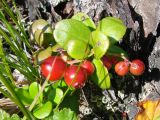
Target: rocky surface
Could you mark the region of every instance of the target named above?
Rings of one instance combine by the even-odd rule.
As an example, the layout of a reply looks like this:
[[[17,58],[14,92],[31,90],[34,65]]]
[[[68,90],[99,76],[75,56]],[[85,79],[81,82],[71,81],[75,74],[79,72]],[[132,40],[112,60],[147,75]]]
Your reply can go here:
[[[153,33],[153,35],[156,35],[157,34],[157,30],[156,32],[159,23],[160,21],[160,0],[151,0],[153,1],[147,0],[128,0],[129,2],[129,3],[135,11],[135,12],[141,16],[143,20],[143,23],[145,35],[146,38],[149,35],[147,34]]]

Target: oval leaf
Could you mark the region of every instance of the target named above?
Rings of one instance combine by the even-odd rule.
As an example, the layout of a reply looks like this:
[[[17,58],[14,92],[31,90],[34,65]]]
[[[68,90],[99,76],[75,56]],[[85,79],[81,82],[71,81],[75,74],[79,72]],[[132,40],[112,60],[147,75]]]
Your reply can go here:
[[[127,53],[121,48],[117,46],[110,46],[107,52],[107,54],[112,55],[119,55],[123,56],[128,57]]]
[[[31,26],[30,27],[29,31],[31,40],[34,40],[35,38],[35,42],[36,41],[38,45],[43,46],[47,46],[51,43],[54,43],[53,35],[53,31],[51,27],[48,22],[42,19],[38,19],[40,20],[35,20]]]
[[[109,40],[108,39],[102,32],[98,31],[94,31],[93,33],[92,31],[92,36],[91,45],[93,46],[93,50],[94,52],[95,58],[99,59],[100,58],[106,53],[109,47]]]
[[[36,82],[33,82],[29,87],[29,91],[30,97],[34,99],[37,95],[40,89],[41,89],[40,85]],[[42,102],[43,96],[43,94],[41,94],[38,100],[38,102]]]
[[[86,26],[80,21],[72,19],[67,19],[63,20],[57,23],[55,27],[54,34],[55,39],[57,43],[61,45],[62,47],[66,48],[66,46],[65,46],[69,39],[70,40],[77,40],[82,41],[86,43],[88,43],[88,42],[90,38],[90,33],[91,33],[88,27]]]
[[[93,76],[92,77],[92,78],[95,83],[96,84],[102,89],[106,89],[110,88],[110,77],[108,71],[105,67],[100,59],[93,59],[93,62],[95,66],[96,70]]]
[[[53,34],[49,33],[43,33],[43,30],[37,30],[34,35],[34,38],[38,45],[41,46],[45,47],[49,46],[50,43],[54,44],[52,43],[54,43]]]
[[[55,88],[57,89],[53,89],[49,92],[48,97],[49,100],[55,102],[53,103],[58,104],[61,100],[63,96],[63,91],[59,88]]]
[[[51,116],[45,119],[46,120],[78,120],[78,119],[75,112],[70,110],[71,109],[63,108],[65,109],[58,111],[60,110],[54,110],[54,112],[53,116]]]
[[[15,91],[18,96],[23,104],[26,105],[30,105],[31,104],[33,100],[29,93],[27,89],[20,88],[16,88]]]
[[[113,44],[121,39],[122,39],[122,38],[124,35],[126,31],[126,27],[120,19],[112,17],[107,17],[103,19],[102,19],[98,25],[98,28],[97,29],[104,33],[110,40],[110,43]]]
[[[52,49],[53,48],[49,47],[43,50],[38,51],[35,55],[35,58],[37,62],[40,62],[52,55]]]
[[[92,20],[87,14],[80,12],[76,14],[71,18],[73,19],[77,19],[75,20],[81,21],[87,26],[93,30],[96,29],[96,25],[95,24]]]
[[[89,48],[89,44],[86,43],[82,41],[76,40],[69,40],[67,43],[67,53],[73,58],[78,59],[82,59],[86,58],[89,53],[90,49]]]
[[[40,119],[44,119],[45,117],[49,116],[50,112],[51,114],[52,108],[52,103],[49,101],[44,104],[39,106],[33,110],[33,114],[36,118]]]

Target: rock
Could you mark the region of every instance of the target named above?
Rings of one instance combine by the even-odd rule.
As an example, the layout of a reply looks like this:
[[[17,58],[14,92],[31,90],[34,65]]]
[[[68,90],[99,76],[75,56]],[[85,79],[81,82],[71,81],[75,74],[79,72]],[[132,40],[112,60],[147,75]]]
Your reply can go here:
[[[154,35],[158,34],[156,33],[157,27],[159,23],[160,19],[160,0],[151,0],[153,1],[149,0],[129,0],[130,5],[134,8],[135,12],[141,16],[142,16],[144,29],[145,37],[147,37],[149,33],[153,33],[153,35]]]
[[[133,27],[134,23],[132,19],[130,10],[128,4],[127,0],[120,1],[118,0],[94,0],[96,1],[90,0],[74,0],[74,9],[75,13],[80,11],[85,13],[89,15],[95,22],[98,22],[102,17],[111,16],[117,17],[123,20],[123,21],[129,28]]]
[[[156,42],[155,43],[152,51],[149,57],[149,61],[148,59],[149,63],[149,68],[151,69],[155,69],[156,68],[160,70],[160,63],[159,65],[160,61],[160,37],[158,37],[157,39],[156,37]]]

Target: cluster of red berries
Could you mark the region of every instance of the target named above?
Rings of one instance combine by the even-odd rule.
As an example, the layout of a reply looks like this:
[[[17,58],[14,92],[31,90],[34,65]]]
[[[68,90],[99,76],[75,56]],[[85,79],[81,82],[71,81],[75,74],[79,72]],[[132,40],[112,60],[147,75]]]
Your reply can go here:
[[[91,62],[87,60],[83,61],[81,65],[71,65],[67,66],[67,64],[61,57],[57,56],[50,56],[50,57],[44,60],[41,65],[41,71],[43,76],[48,77],[49,80],[54,81],[60,80],[63,76],[67,85],[77,89],[83,87],[85,84],[86,79],[87,81],[87,76],[93,74],[94,70],[95,70],[94,66]]]
[[[67,65],[67,63],[59,56],[50,56],[42,62],[41,67],[41,71],[43,76],[48,77],[49,80],[53,81],[60,80],[63,76],[67,85],[77,89],[78,88],[80,88],[84,86],[88,76],[94,73],[95,69],[94,65],[88,60],[83,61],[80,65]],[[107,57],[109,56],[104,56],[102,59],[102,61],[104,65],[108,70],[111,69],[112,66],[115,65],[115,71],[119,76],[123,76],[127,74],[129,71],[134,75],[138,76],[144,73],[145,67],[144,63],[140,60],[138,59],[134,60],[131,62],[127,60],[121,61],[118,60],[117,57],[113,56]]]
[[[125,76],[130,70],[130,73],[136,76],[142,75],[143,74],[145,70],[145,66],[143,62],[144,61],[142,61],[138,59],[136,59],[130,62],[129,60],[119,61],[118,60],[116,56],[104,56],[102,59],[103,63],[106,67],[108,70],[113,66],[111,65],[115,65],[115,69],[114,67],[116,73],[120,76]]]

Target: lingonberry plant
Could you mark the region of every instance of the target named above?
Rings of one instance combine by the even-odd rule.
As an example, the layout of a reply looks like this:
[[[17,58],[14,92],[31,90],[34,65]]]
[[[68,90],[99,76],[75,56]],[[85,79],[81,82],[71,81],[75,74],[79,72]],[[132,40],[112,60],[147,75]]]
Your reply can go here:
[[[73,90],[82,89],[87,81],[92,81],[96,85],[102,89],[109,89],[111,85],[109,74],[115,74],[107,72],[111,69],[114,69],[117,74],[124,77],[129,72],[137,76],[142,75],[145,69],[145,66],[143,62],[139,60],[134,60],[130,62],[126,52],[121,48],[115,44],[122,39],[126,31],[126,27],[120,19],[112,17],[106,17],[99,21],[97,27],[90,17],[83,13],[77,13],[71,18],[62,20],[57,23],[53,29],[48,22],[42,19],[36,20],[34,21],[29,30],[30,42],[28,42],[28,37],[22,25],[17,22],[16,18],[4,0],[2,0],[4,10],[12,19],[19,29],[17,30],[7,21],[3,13],[0,11],[0,19],[5,25],[11,34],[11,36],[0,27],[0,39],[2,39],[0,43],[0,55],[2,63],[0,65],[0,82],[6,86],[7,92],[0,88],[1,92],[15,102],[19,107],[25,116],[24,119],[28,119],[32,120],[37,119],[51,119],[72,118],[72,120],[78,120],[76,115],[78,106],[78,98],[79,94],[72,98],[72,103],[65,99],[71,99],[70,93],[74,94]],[[28,85],[20,85],[23,87],[16,86],[14,79],[11,73],[11,69],[17,69],[20,73],[24,75],[28,82]],[[5,40],[8,45],[10,45],[13,52],[17,57],[15,58],[4,51],[2,41]],[[24,43],[31,54],[32,52],[33,63],[27,56],[18,40]],[[39,48],[34,50],[32,44],[36,44]],[[73,106],[74,101],[74,108],[67,108],[64,106]]]

